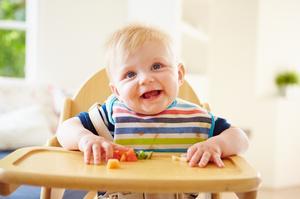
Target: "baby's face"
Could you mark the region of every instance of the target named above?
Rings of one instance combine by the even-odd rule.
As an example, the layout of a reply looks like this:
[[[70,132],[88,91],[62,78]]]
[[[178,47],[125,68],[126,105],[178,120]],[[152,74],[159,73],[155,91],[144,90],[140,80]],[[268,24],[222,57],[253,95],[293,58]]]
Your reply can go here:
[[[112,72],[111,87],[114,94],[132,110],[141,114],[151,115],[159,113],[166,109],[174,100],[178,96],[179,86],[183,83],[184,70],[182,65],[175,65],[174,58],[166,46],[159,42],[155,41],[149,41],[132,53],[124,60],[120,61],[122,63],[116,63]]]

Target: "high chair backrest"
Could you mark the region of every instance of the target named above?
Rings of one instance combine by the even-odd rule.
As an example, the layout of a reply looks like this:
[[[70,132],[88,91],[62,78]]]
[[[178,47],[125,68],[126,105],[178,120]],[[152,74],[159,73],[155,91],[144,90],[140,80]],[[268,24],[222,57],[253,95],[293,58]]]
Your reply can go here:
[[[65,101],[63,109],[61,114],[60,121],[61,122],[71,117],[75,116],[79,113],[83,111],[87,111],[93,104],[97,102],[99,103],[103,103],[111,93],[109,86],[109,81],[105,69],[101,69],[85,81],[75,94],[72,99],[68,98]],[[208,104],[201,102],[187,81],[184,81],[183,85],[180,87],[179,96],[181,98],[199,105],[203,107],[208,110],[209,110]],[[55,137],[48,141],[48,145],[53,146],[60,146]]]

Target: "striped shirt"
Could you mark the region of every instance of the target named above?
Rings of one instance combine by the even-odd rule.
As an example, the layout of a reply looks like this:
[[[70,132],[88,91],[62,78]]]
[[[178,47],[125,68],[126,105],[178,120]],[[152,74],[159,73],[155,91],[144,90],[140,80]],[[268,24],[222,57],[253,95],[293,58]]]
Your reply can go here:
[[[198,105],[177,98],[167,109],[160,113],[155,115],[144,115],[136,113],[128,108],[125,104],[121,102],[115,97],[111,96],[106,102],[106,103],[99,108],[99,112],[105,124],[111,132],[114,138],[114,142],[132,147],[138,150],[148,150],[160,152],[186,152],[187,148],[195,143],[203,141],[212,136],[217,135],[231,126],[223,118],[217,118]],[[78,115],[84,127],[96,134],[96,131],[87,113],[83,112]]]

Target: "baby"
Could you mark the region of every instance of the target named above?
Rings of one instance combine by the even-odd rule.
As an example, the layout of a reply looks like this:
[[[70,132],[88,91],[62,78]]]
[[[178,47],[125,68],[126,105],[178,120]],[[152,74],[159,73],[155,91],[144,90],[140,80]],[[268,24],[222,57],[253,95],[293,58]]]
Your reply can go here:
[[[112,94],[102,105],[97,108],[96,114],[99,119],[98,123],[88,112],[82,112],[78,116],[68,119],[60,125],[57,131],[57,137],[61,145],[67,149],[83,151],[84,155],[84,161],[88,164],[98,164],[103,160],[112,158],[114,150],[125,150],[129,148],[140,150],[159,152],[180,152],[187,153],[187,159],[191,167],[204,167],[211,161],[219,167],[225,167],[221,158],[241,153],[248,148],[248,138],[242,130],[229,124],[225,119],[216,116],[197,105],[178,98],[179,87],[184,83],[185,70],[184,66],[178,62],[172,41],[169,35],[155,28],[141,25],[129,25],[115,32],[108,42],[107,51],[107,73],[109,77]]]

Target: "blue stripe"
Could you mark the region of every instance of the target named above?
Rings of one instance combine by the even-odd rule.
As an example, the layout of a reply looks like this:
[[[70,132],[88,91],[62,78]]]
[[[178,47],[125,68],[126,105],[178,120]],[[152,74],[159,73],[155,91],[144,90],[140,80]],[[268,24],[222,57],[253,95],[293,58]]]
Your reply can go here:
[[[191,104],[182,104],[178,103],[176,107],[185,108],[196,108],[196,106]]]
[[[104,117],[108,123],[106,125],[110,132],[114,132],[115,127],[114,124],[113,124],[110,122],[107,110],[106,103],[104,103],[101,107],[102,111],[103,109],[104,115],[102,115],[102,113],[99,109],[99,113],[103,119]],[[104,118],[103,121],[105,121]]]
[[[92,132],[93,134],[98,135],[98,134],[96,130],[93,125],[87,112],[82,112],[77,115],[81,122],[84,127],[85,128]]]
[[[215,120],[213,115],[209,112],[209,113],[211,116],[211,127],[209,131],[209,138],[213,136],[215,124]]]
[[[116,130],[115,134],[142,134],[140,133],[147,134],[155,134],[160,133],[158,134],[168,133],[172,134],[173,133],[203,133],[208,134],[209,132],[209,128],[195,127],[178,127],[170,128],[166,127],[162,128],[152,127],[148,127],[150,128],[116,128]]]
[[[124,104],[119,101],[116,101],[114,105],[117,106],[124,108],[128,109],[126,110],[132,110],[130,109]]]
[[[116,123],[128,123],[132,122],[137,123],[178,123],[197,122],[202,122],[209,123],[211,122],[211,118],[209,117],[198,116],[196,117],[181,118],[179,117],[171,118],[167,117],[153,118],[146,118],[128,117],[116,117],[115,119]]]
[[[109,122],[114,125],[115,125],[115,122],[112,116],[113,111],[113,107],[114,103],[118,100],[117,99],[114,95],[111,95],[107,100],[105,103],[106,103],[108,115]]]
[[[177,105],[177,100],[175,100],[166,108],[169,109],[173,107],[173,106]]]

